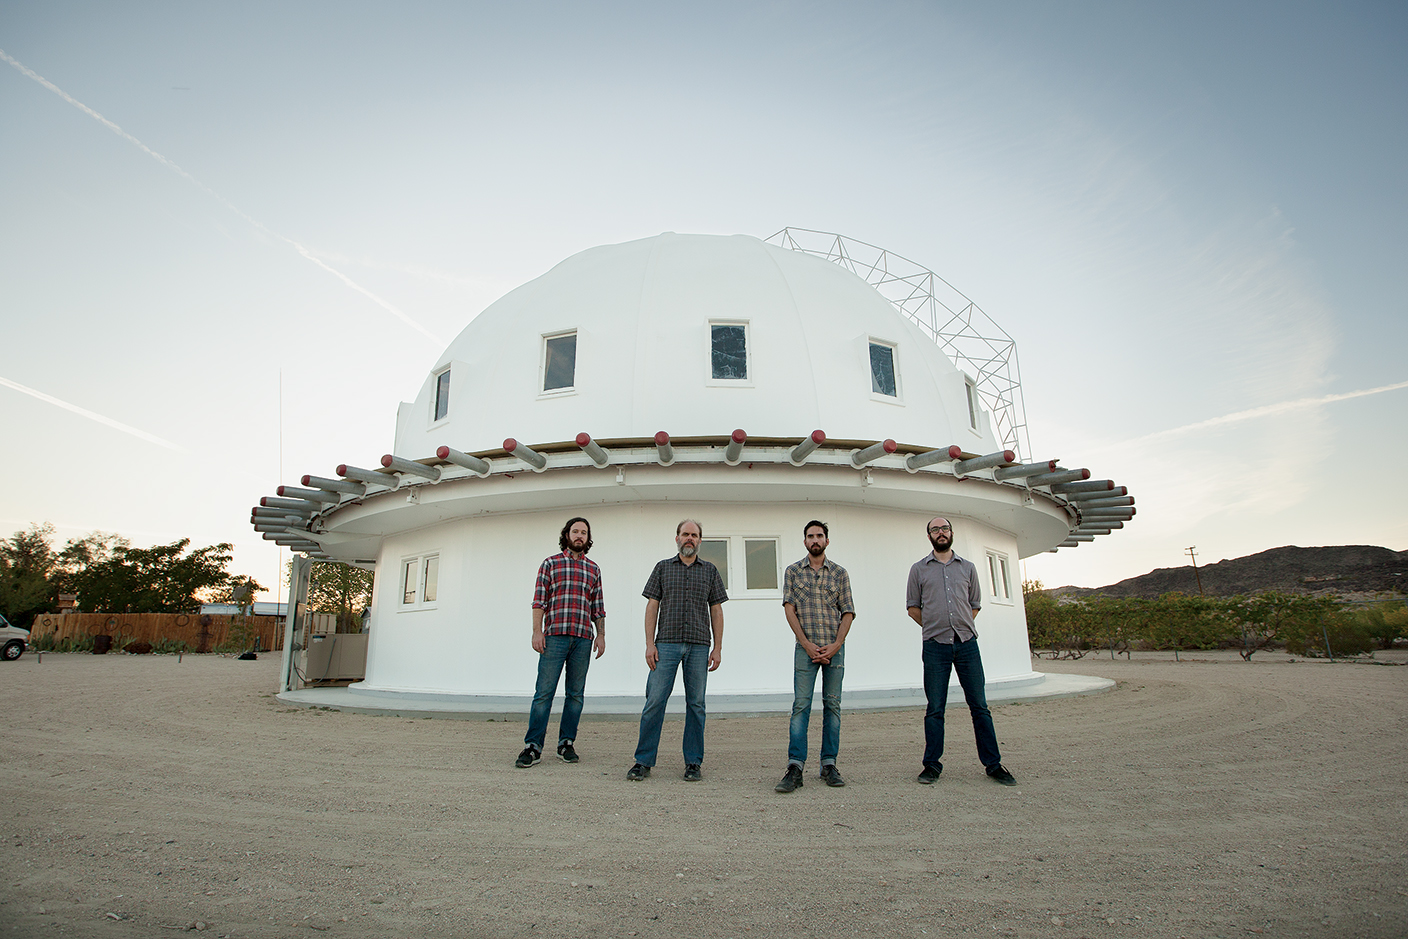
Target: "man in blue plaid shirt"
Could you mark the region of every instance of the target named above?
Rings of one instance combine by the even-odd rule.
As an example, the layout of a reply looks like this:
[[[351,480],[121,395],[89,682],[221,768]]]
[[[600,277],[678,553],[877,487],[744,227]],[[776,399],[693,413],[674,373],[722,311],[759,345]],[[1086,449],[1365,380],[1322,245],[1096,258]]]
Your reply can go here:
[[[532,606],[532,648],[540,654],[535,694],[523,750],[514,765],[525,769],[540,762],[553,699],[565,664],[567,675],[557,754],[566,764],[580,761],[574,746],[584,699],[584,688],[593,648],[598,659],[605,651],[605,613],[600,567],[585,556],[592,546],[590,527],[585,517],[570,518],[560,534],[561,553],[545,559],[540,566]]]
[[[817,673],[822,672],[823,723],[820,756],[820,778],[833,788],[846,785],[835,765],[839,749],[840,711],[844,662],[844,643],[856,613],[847,571],[826,557],[830,531],[825,522],[813,519],[804,525],[804,545],[808,556],[788,566],[784,575],[783,611],[796,640],[794,655],[794,698],[789,729],[788,768],[774,790],[785,793],[801,787],[808,746],[808,729]]]

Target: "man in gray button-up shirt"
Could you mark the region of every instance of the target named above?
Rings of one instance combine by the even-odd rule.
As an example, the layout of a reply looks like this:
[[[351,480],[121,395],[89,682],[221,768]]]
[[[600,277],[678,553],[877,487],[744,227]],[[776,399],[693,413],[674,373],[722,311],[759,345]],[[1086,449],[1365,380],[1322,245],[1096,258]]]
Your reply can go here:
[[[974,621],[981,607],[981,592],[975,565],[953,553],[953,529],[948,519],[936,516],[927,523],[927,534],[933,550],[911,566],[907,586],[906,603],[908,615],[921,627],[925,691],[928,704],[924,722],[926,743],[919,783],[932,785],[941,775],[944,740],[944,714],[951,672],[956,671],[971,714],[978,753],[989,777],[1006,785],[1015,785],[1015,779],[1002,765],[991,714],[985,698],[985,680]]]

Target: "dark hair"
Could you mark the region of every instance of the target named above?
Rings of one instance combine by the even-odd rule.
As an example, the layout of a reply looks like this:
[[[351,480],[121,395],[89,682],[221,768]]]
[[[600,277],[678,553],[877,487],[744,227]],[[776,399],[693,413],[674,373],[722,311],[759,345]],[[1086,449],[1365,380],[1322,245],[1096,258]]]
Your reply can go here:
[[[593,543],[591,536],[591,530],[589,521],[583,517],[573,517],[566,522],[560,533],[559,543],[561,550],[566,551],[571,550],[571,544],[569,540],[569,534],[570,530],[575,523],[580,522],[586,525],[588,533],[588,538],[582,550],[583,555],[588,553]]]
[[[684,524],[693,523],[699,530],[701,540],[702,538],[702,525],[697,520],[690,518],[685,518],[677,524],[676,537],[679,537]]]
[[[823,529],[824,538],[825,537],[829,538],[829,530],[827,524],[822,521],[813,519],[804,525],[803,533],[805,537],[811,527],[819,527]]]

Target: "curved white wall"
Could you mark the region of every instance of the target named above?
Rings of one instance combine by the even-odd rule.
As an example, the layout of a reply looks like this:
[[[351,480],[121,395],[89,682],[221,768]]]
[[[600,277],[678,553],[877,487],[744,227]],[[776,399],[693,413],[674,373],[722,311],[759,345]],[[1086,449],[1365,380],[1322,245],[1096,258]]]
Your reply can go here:
[[[369,690],[498,695],[532,695],[538,660],[529,643],[532,590],[539,562],[555,550],[560,528],[573,509],[457,519],[384,539],[373,606],[367,677],[361,687]],[[700,518],[707,539],[724,535],[780,538],[779,570],[802,556],[801,527],[811,517],[823,518],[832,527],[830,557],[850,570],[858,615],[847,644],[846,688],[854,691],[921,687],[919,628],[905,615],[904,594],[908,567],[928,549],[923,528],[931,514],[831,504],[748,505],[650,503],[600,506],[580,512],[591,520],[595,544],[590,555],[603,569],[608,619],[608,654],[592,663],[587,695],[640,695],[645,683],[642,587],[655,562],[674,553],[673,528],[685,516]],[[988,683],[1032,678],[1014,537],[973,520],[955,518],[957,551],[975,562],[983,579],[984,606],[978,622]],[[751,595],[741,588],[742,564],[736,553],[725,617],[723,666],[708,681],[712,694],[790,693],[793,639],[781,611],[780,591]],[[434,609],[402,610],[396,574],[402,558],[432,553],[440,557],[439,595]],[[988,549],[1008,556],[1011,600],[993,598],[985,568]]]

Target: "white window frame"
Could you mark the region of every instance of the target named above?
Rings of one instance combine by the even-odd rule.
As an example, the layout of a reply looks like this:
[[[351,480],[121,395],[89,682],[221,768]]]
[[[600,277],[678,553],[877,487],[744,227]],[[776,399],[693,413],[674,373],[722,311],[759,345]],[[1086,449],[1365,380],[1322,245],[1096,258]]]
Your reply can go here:
[[[728,594],[731,599],[758,599],[781,600],[786,563],[783,557],[783,537],[775,532],[729,532],[724,534],[706,534],[702,541],[727,541],[728,565],[729,570],[720,572],[725,577]],[[748,589],[746,549],[749,541],[772,541],[776,547],[776,588]]]
[[[982,411],[981,400],[978,395],[975,380],[963,372],[962,376],[965,387],[965,404],[967,409],[968,427],[975,434],[981,434],[981,417]]]
[[[1012,593],[1012,568],[1009,555],[992,549],[986,549],[988,571],[988,593],[993,602],[1003,605],[1015,605]]]
[[[453,365],[447,365],[432,374],[431,383],[429,426],[434,427],[447,422],[450,418],[450,402],[447,397],[452,393],[453,385]],[[451,375],[445,403],[445,415],[437,419],[436,414],[437,407],[440,402],[439,392],[441,378],[446,375]]]
[[[439,569],[441,555],[440,551],[430,551],[415,555],[403,556],[400,560],[395,588],[397,592],[396,612],[406,612],[432,610],[438,608],[438,596],[441,591]],[[436,568],[436,596],[432,599],[426,599],[426,579],[427,563],[434,561]],[[406,573],[408,566],[415,572],[414,601],[406,602],[407,584]]]
[[[537,385],[539,398],[553,398],[577,394],[576,373],[580,364],[581,338],[579,328],[570,328],[541,334],[540,343],[539,368]],[[562,338],[573,335],[577,341],[574,354],[573,379],[572,385],[553,389],[545,389],[548,345],[550,340]]]
[[[870,392],[871,400],[882,403],[891,404],[903,404],[903,388],[900,376],[898,343],[873,336],[869,336],[865,348],[865,373]],[[870,346],[879,346],[889,348],[891,352],[892,366],[895,382],[895,395],[891,396],[876,392],[873,387],[873,376],[870,358]]]
[[[750,320],[744,319],[715,318],[708,320],[706,330],[705,355],[705,385],[709,387],[753,388],[755,376],[753,361],[753,349]],[[713,378],[712,359],[712,336],[714,326],[741,326],[744,330],[746,378],[740,379]]]

